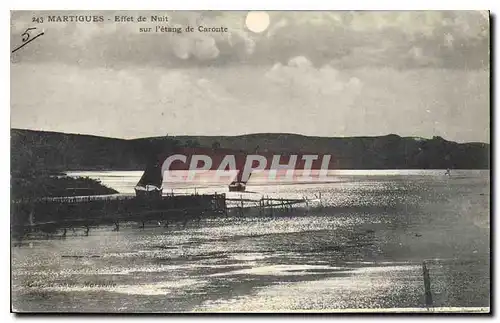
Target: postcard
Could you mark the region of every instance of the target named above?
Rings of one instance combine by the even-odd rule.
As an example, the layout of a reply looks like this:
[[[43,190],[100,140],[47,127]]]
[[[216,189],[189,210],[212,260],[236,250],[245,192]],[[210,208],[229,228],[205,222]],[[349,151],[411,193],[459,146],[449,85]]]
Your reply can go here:
[[[426,313],[490,313],[490,211],[490,15],[488,11],[261,11],[11,11],[11,157],[11,311],[17,313]]]

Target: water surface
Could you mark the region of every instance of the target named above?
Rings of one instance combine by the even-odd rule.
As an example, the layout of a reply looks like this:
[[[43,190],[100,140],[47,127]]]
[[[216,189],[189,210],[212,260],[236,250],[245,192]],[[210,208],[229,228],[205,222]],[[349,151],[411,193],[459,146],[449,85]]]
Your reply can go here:
[[[290,198],[307,198],[311,200],[310,210],[300,209],[268,215],[230,213],[227,217],[209,218],[187,224],[185,228],[180,224],[166,228],[150,225],[143,229],[129,225],[114,233],[108,226],[92,230],[87,238],[80,230],[62,239],[30,240],[12,248],[13,308],[20,311],[160,312],[171,311],[265,311],[288,310],[329,310],[353,308],[406,308],[425,307],[422,262],[427,261],[430,272],[434,306],[457,307],[489,307],[489,231],[489,171],[458,171],[450,178],[442,175],[443,171],[360,171],[348,173],[337,173],[331,183],[263,185],[257,181],[249,186],[245,198],[259,198],[263,195]],[[123,194],[131,193],[142,172],[95,172],[85,174],[100,179]],[[227,185],[215,184],[196,187],[198,193],[227,192]],[[194,187],[176,186],[175,193],[193,193]],[[229,193],[228,196],[239,197],[241,193]]]

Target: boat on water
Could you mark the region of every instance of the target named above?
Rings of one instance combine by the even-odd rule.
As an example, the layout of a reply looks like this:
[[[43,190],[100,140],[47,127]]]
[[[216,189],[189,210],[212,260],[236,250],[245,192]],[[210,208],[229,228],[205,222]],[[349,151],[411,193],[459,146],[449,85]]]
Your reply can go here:
[[[161,198],[163,193],[163,188],[162,186],[163,182],[163,178],[161,170],[161,166],[159,162],[155,162],[147,166],[145,171],[141,178],[134,189],[137,197],[146,198]]]
[[[163,193],[163,189],[162,187],[158,187],[154,185],[146,185],[144,186],[138,185],[134,188],[137,197],[161,197]]]
[[[234,181],[230,183],[229,187],[229,191],[232,192],[244,192],[246,189],[246,184],[242,182],[238,182]]]

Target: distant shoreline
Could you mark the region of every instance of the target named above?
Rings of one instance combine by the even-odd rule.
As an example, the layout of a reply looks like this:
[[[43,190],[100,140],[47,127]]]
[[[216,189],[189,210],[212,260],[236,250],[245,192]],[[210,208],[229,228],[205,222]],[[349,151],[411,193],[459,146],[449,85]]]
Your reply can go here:
[[[170,136],[129,140],[104,137],[29,130],[11,129],[11,175],[42,172],[54,174],[70,171],[143,171],[148,164],[154,163],[179,150],[187,149],[195,153],[199,147],[201,152],[234,151],[244,154],[251,154],[257,151],[280,154],[299,154],[303,153],[328,154],[332,156],[333,169],[344,170],[372,170],[471,169],[490,169],[490,145],[485,143],[457,143],[438,137],[427,139],[412,137],[403,137],[393,134],[384,136],[332,138],[273,133],[236,136]]]

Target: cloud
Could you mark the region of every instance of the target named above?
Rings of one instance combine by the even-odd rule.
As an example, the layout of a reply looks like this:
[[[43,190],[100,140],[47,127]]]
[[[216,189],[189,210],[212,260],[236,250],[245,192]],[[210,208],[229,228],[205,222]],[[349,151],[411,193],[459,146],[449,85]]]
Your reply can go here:
[[[138,137],[171,134],[231,135],[260,132],[291,132],[317,136],[342,136],[398,134],[408,136],[430,137],[438,135],[450,140],[467,141],[489,141],[489,74],[484,71],[473,71],[434,69],[399,70],[390,68],[365,68],[341,70],[327,64],[320,67],[310,66],[303,58],[301,67],[278,63],[271,67],[235,66],[220,68],[205,67],[199,69],[144,67],[130,67],[121,69],[91,68],[58,64],[27,64],[13,65],[11,75],[11,110],[13,127],[96,134],[115,137]]]
[[[174,55],[182,60],[186,60],[193,57],[199,60],[211,60],[217,58],[220,52],[215,41],[213,37],[207,36],[199,36],[195,37],[178,37],[172,41]]]
[[[197,59],[202,60],[209,60],[217,58],[220,52],[213,37],[208,36],[206,37],[202,37],[198,39],[195,39],[194,50],[193,52]]]
[[[228,33],[213,32],[207,33],[139,33],[139,27],[155,27],[159,23],[115,23],[106,19],[103,23],[45,23],[37,25],[45,31],[44,37],[30,48],[13,56],[12,63],[35,62],[59,62],[89,66],[102,66],[115,67],[123,65],[160,66],[174,66],[179,64],[184,67],[241,64],[260,65],[287,64],[291,57],[306,56],[314,66],[322,66],[333,61],[339,63],[338,67],[385,66],[409,68],[426,66],[452,68],[485,69],[489,68],[489,21],[484,12],[472,11],[372,12],[270,12],[271,24],[266,33],[254,34],[244,26],[245,12],[177,12],[139,12],[143,16],[165,15],[170,18],[169,26],[184,26],[228,27]],[[17,45],[20,41],[20,34],[28,27],[34,26],[31,20],[33,16],[63,15],[103,15],[111,20],[115,15],[138,16],[139,13],[125,11],[111,12],[35,12],[17,11],[12,13],[11,26],[11,43]]]
[[[342,101],[346,104],[351,104],[362,89],[362,81],[356,77],[352,77],[345,75],[338,70],[327,64],[319,68],[314,67],[311,61],[303,56],[298,56],[290,59],[286,65],[277,63],[267,71],[265,75],[268,80],[281,88],[281,91],[287,92],[287,96],[298,97],[313,104],[314,101],[332,99],[338,102]]]

